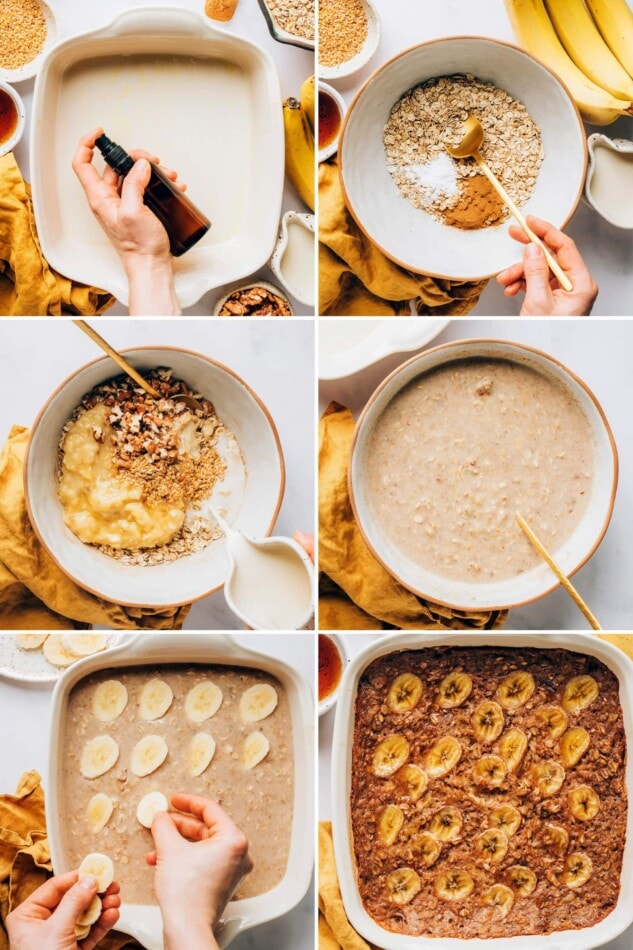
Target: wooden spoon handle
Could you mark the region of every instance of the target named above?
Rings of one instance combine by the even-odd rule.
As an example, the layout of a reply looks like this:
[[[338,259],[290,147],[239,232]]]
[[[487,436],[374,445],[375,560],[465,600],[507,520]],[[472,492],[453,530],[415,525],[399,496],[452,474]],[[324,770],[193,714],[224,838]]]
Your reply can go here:
[[[532,242],[540,246],[544,253],[548,264],[563,289],[570,293],[573,289],[573,284],[566,273],[562,269],[548,248],[537,235],[533,232],[519,209],[498,180],[485,161],[481,157],[475,156],[481,169],[509,209],[516,220]]]
[[[101,348],[132,378],[150,395],[155,398],[159,398],[160,394],[109,344],[101,337],[99,333],[83,320],[73,320],[73,323],[77,326]]]
[[[554,573],[564,588],[574,601],[595,631],[602,629],[598,621],[569,580],[547,551],[526,522],[518,512],[516,518],[519,526],[535,549],[542,558]]]

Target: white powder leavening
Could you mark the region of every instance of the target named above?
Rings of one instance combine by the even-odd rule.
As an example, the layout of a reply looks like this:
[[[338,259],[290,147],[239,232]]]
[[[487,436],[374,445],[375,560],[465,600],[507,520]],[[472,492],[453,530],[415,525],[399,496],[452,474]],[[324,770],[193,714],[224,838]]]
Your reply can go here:
[[[419,164],[410,164],[402,167],[402,175],[412,185],[419,189],[419,196],[421,203],[425,206],[431,206],[437,199],[457,197],[459,190],[459,181],[455,162],[447,153],[441,152],[428,162]]]

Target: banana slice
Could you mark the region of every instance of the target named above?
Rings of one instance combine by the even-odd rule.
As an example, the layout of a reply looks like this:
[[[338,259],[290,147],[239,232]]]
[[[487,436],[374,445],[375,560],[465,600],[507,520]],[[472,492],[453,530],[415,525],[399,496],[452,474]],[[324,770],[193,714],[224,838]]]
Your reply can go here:
[[[522,817],[520,812],[514,807],[510,805],[501,805],[492,810],[490,814],[490,822],[492,826],[499,829],[505,833],[508,838],[514,836],[518,830],[522,822]]]
[[[77,661],[78,657],[64,648],[61,634],[50,634],[45,640],[43,646],[43,654],[46,660],[51,664],[58,667],[65,667]]]
[[[376,776],[381,777],[388,777],[397,771],[408,760],[410,748],[409,744],[403,736],[393,735],[382,741],[377,747],[374,753],[373,760],[373,771]]]
[[[400,905],[408,904],[419,892],[421,888],[421,884],[419,876],[413,869],[404,867],[391,872],[386,878],[387,898],[390,902]]]
[[[278,705],[278,693],[271,684],[256,684],[245,691],[240,700],[239,709],[240,719],[245,723],[252,723],[260,721],[271,715]]]
[[[544,724],[549,733],[553,739],[558,739],[563,735],[567,728],[568,720],[565,711],[559,706],[552,705],[542,707],[536,710],[536,715]]]
[[[139,712],[142,719],[146,721],[154,721],[162,718],[166,713],[170,707],[173,701],[173,693],[169,684],[162,680],[156,678],[151,680],[146,683],[142,690],[139,701]]]
[[[394,680],[389,688],[387,698],[387,705],[392,712],[397,713],[403,713],[409,711],[415,707],[422,695],[424,687],[422,682],[416,675],[409,673],[403,673]]]
[[[441,841],[446,842],[453,841],[460,836],[463,823],[462,815],[457,808],[450,806],[446,806],[435,813],[429,826],[429,832]]]
[[[428,867],[432,866],[437,860],[441,853],[442,847],[440,843],[433,835],[428,832],[423,832],[411,841],[411,846],[413,854],[423,862]]]
[[[508,772],[515,772],[521,763],[527,749],[528,743],[526,735],[519,728],[510,728],[501,738],[498,745],[499,754],[504,761]]]
[[[441,899],[450,902],[458,902],[467,898],[472,892],[474,888],[474,881],[468,872],[457,870],[450,870],[439,875],[434,882],[434,888],[436,896]]]
[[[223,695],[221,689],[211,681],[206,680],[197,684],[188,693],[184,704],[185,713],[189,720],[195,723],[200,723],[212,717],[219,709],[223,700]],[[242,703],[240,703],[240,713],[242,710]],[[257,721],[255,720],[242,720],[246,721]],[[248,691],[242,698],[247,695]]]
[[[561,757],[563,764],[566,768],[571,768],[577,764],[588,749],[591,741],[590,737],[587,731],[581,727],[574,727],[566,732],[560,740]]]
[[[556,852],[562,854],[566,852],[569,845],[569,834],[563,827],[550,823],[546,823],[545,827],[544,840],[546,845]]]
[[[493,701],[486,701],[479,705],[472,715],[471,720],[472,728],[475,736],[480,742],[489,743],[495,741],[501,734],[503,730],[505,722],[503,712],[499,704]]]
[[[92,710],[95,717],[102,722],[110,722],[115,720],[124,710],[128,702],[128,693],[124,684],[117,680],[108,680],[99,684],[93,695]]]
[[[418,766],[413,764],[407,764],[400,768],[396,777],[399,783],[404,786],[404,794],[411,802],[417,802],[425,792],[428,785],[428,779],[425,772]]]
[[[483,903],[496,909],[499,913],[500,917],[505,918],[511,910],[514,903],[514,895],[512,890],[508,887],[502,884],[493,884],[482,896]]]
[[[75,927],[75,936],[78,941],[86,938],[89,934],[91,929],[91,925],[82,926],[78,924]]]
[[[98,887],[98,893],[104,893],[108,888],[114,879],[114,868],[113,863],[109,856],[101,853],[91,853],[82,861],[78,869],[79,875],[79,880],[86,876],[90,875],[96,878]]]
[[[517,897],[522,898],[528,897],[535,891],[537,884],[537,878],[533,871],[526,866],[516,865],[508,869],[506,876],[506,880]]]
[[[591,859],[587,855],[577,852],[571,855],[566,859],[562,879],[563,883],[568,887],[572,889],[576,889],[587,883],[593,872],[593,865]]]
[[[450,672],[441,682],[438,689],[437,704],[442,708],[455,708],[461,706],[468,698],[472,690],[472,678],[467,674],[459,670]]]
[[[110,735],[100,735],[87,742],[83,749],[80,762],[80,772],[86,779],[94,779],[106,773],[115,765],[119,757],[119,748],[117,743]]]
[[[437,741],[426,754],[424,760],[425,770],[429,776],[435,778],[442,777],[452,770],[460,761],[462,754],[462,749],[461,745],[457,739],[450,736],[446,736]]]
[[[94,654],[105,649],[107,642],[107,635],[102,633],[64,633],[61,636],[63,648],[76,657],[82,657]]]
[[[594,818],[600,810],[601,803],[599,797],[593,789],[585,785],[576,788],[569,792],[568,799],[569,808],[575,819],[582,821],[588,821]]]
[[[216,749],[216,745],[215,741],[211,735],[205,732],[199,732],[193,736],[189,744],[187,752],[187,758],[189,766],[189,771],[192,776],[199,776],[206,770],[213,758]]]
[[[90,828],[93,833],[97,833],[103,829],[110,819],[115,805],[108,795],[101,793],[97,793],[89,800],[86,810],[86,818]]]
[[[14,634],[14,641],[19,648],[27,651],[40,649],[39,648],[43,645],[49,634],[45,633],[41,633],[29,632],[31,633]]]
[[[552,760],[548,760],[534,766],[532,770],[532,776],[534,783],[543,797],[550,797],[556,794],[561,788],[565,780],[565,771],[561,765],[557,762]]]
[[[501,862],[507,853],[509,844],[506,834],[500,828],[491,828],[483,832],[476,837],[474,843],[475,848],[485,861],[497,864]]]
[[[497,788],[504,784],[507,774],[507,770],[503,759],[496,755],[488,755],[480,758],[472,768],[472,778],[477,785],[492,788]]]
[[[270,747],[269,741],[263,733],[259,732],[252,732],[245,740],[242,752],[242,763],[245,768],[252,769],[262,761],[268,754]]]
[[[496,697],[500,705],[506,710],[514,710],[524,705],[531,698],[535,691],[536,685],[533,677],[530,673],[523,671],[518,671],[511,674],[504,679],[499,686],[496,692]]]
[[[599,694],[600,689],[599,685],[594,678],[588,675],[583,675],[573,678],[566,684],[563,695],[562,704],[565,711],[572,714],[577,714],[586,708],[596,699]]]
[[[150,829],[155,815],[159,812],[164,812],[168,811],[168,802],[166,796],[159,791],[154,791],[146,794],[142,797],[138,804],[136,813],[137,819],[143,827]]]
[[[160,735],[146,735],[133,747],[130,763],[131,772],[139,777],[143,777],[153,773],[162,765],[168,754],[168,745]]]
[[[102,907],[102,901],[98,894],[92,899],[92,900],[88,907],[77,920],[77,926],[83,928],[88,927],[88,930],[98,920],[101,915]]]
[[[395,841],[404,823],[404,815],[401,809],[394,805],[388,805],[383,810],[379,816],[376,824],[377,834],[381,841],[388,845],[392,845]]]

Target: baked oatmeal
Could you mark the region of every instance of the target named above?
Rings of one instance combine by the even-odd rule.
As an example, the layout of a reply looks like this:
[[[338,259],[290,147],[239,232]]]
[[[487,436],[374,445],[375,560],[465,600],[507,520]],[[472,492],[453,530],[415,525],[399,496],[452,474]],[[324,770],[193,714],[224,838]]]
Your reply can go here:
[[[590,927],[606,917],[617,904],[627,819],[626,744],[617,678],[601,661],[563,649],[446,648],[394,652],[372,662],[361,675],[356,698],[352,766],[351,821],[358,886],[364,907],[380,926],[397,933],[434,937],[488,938],[540,934]]]

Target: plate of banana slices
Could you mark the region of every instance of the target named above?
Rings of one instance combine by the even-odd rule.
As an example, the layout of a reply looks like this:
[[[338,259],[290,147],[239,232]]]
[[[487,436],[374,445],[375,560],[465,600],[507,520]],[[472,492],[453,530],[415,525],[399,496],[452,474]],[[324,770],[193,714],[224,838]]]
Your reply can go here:
[[[54,683],[66,668],[84,657],[101,652],[116,644],[123,642],[121,638],[130,635],[92,632],[70,632],[64,633],[30,632],[28,633],[8,633],[0,634],[0,676],[14,680],[37,683]]]

